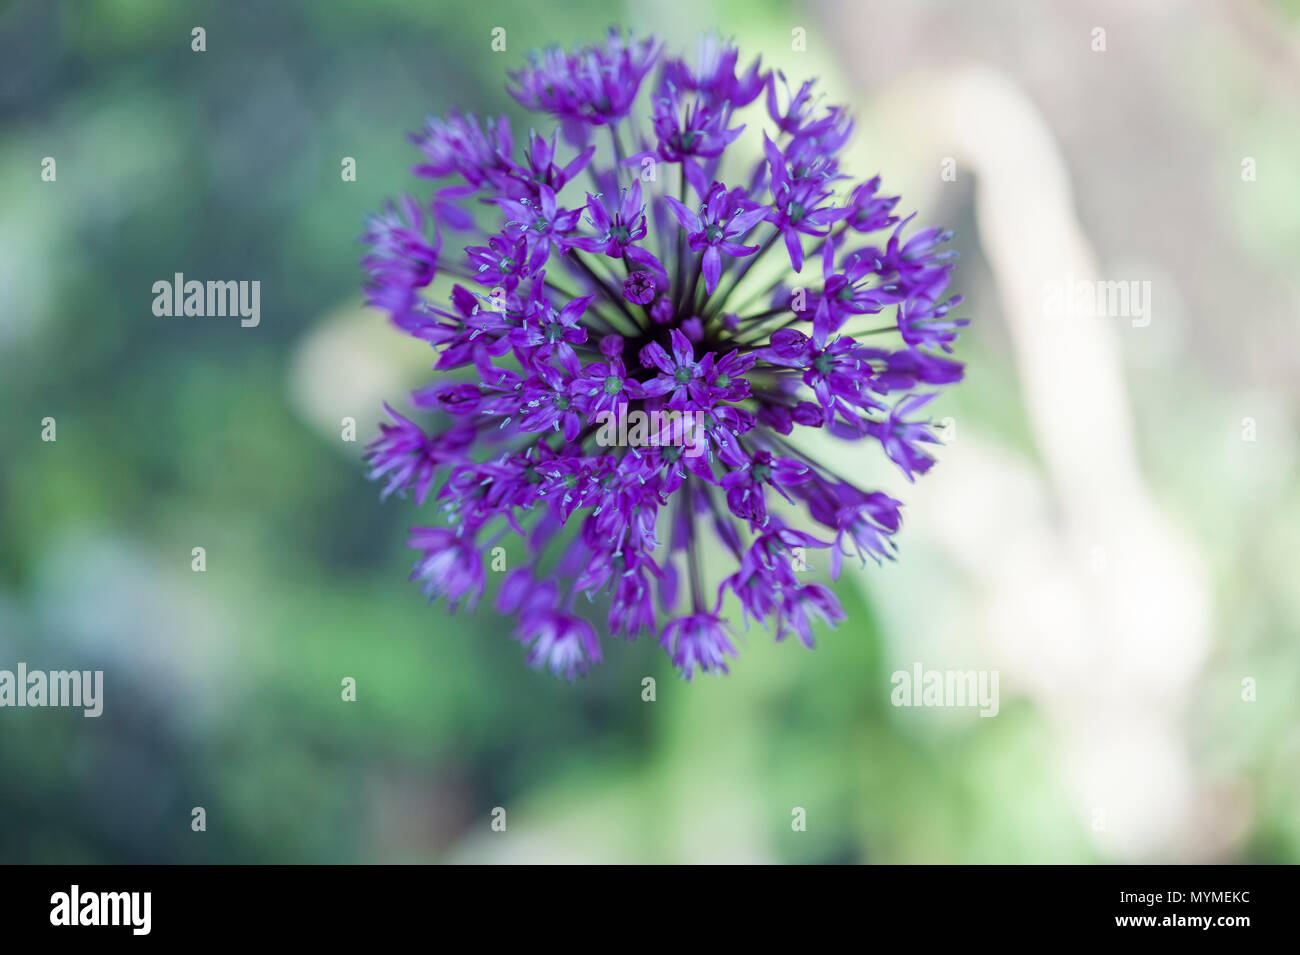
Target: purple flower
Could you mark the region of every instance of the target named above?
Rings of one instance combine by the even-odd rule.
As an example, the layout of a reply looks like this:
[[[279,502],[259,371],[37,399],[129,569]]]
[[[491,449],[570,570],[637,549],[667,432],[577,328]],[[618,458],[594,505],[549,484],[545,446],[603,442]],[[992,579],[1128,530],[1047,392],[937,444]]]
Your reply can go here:
[[[474,433],[473,429],[455,428],[430,437],[420,427],[385,404],[385,409],[395,423],[380,423],[381,436],[368,446],[366,456],[371,465],[370,480],[384,478],[387,482],[382,494],[384,498],[395,491],[414,490],[417,504],[423,504],[431,488],[434,476],[438,467],[458,457],[472,444]]]
[[[664,274],[664,267],[657,257],[636,243],[645,238],[647,233],[640,181],[634,181],[632,187],[624,192],[621,203],[612,210],[606,206],[603,197],[587,195],[588,218],[597,233],[596,237],[579,237],[568,242],[568,247],[622,259],[631,264],[645,268],[656,274]]]
[[[520,382],[517,375],[509,383],[509,390],[502,389],[502,407],[498,413],[516,410],[522,417],[519,428],[527,432],[540,432],[546,430],[562,430],[567,442],[578,438],[585,417],[578,412],[577,404],[579,381],[583,371],[575,352],[559,359],[559,367],[548,361],[533,361],[534,374],[525,382]]]
[[[525,152],[527,167],[515,165],[509,175],[517,184],[517,198],[528,196],[540,199],[540,187],[545,186],[557,193],[578,174],[587,168],[595,151],[591,146],[570,160],[563,168],[552,162],[556,153],[555,134],[549,140],[534,132],[530,136],[529,146]]]
[[[899,201],[899,197],[877,197],[881,182],[880,177],[876,177],[854,188],[849,201],[849,213],[846,219],[847,224],[857,232],[872,233],[895,224],[899,220],[890,213]]]
[[[901,502],[854,483],[871,470],[864,453],[874,447],[912,479],[932,467],[933,431],[918,415],[939,390],[962,379],[962,365],[948,356],[966,319],[951,314],[962,298],[947,291],[955,267],[943,229],[911,229],[877,178],[851,180],[839,163],[854,126],[843,108],[823,105],[811,81],[794,88],[755,61],[744,70],[736,47],[707,36],[693,59],[660,58],[658,43],[611,32],[601,44],[572,51],[547,49],[511,75],[509,91],[523,107],[554,118],[516,154],[509,124],[458,113],[430,121],[413,139],[423,155],[415,175],[433,181],[423,199],[405,197],[366,221],[367,300],[410,336],[435,349],[435,379],[410,395],[410,404],[432,420],[420,424],[393,411],[365,452],[371,478],[382,482],[382,496],[412,494],[416,505],[437,508],[441,526],[414,527],[408,544],[419,553],[412,575],[429,597],[474,604],[490,583],[486,556],[508,534],[519,538],[516,566],[498,582],[495,609],[511,618],[527,664],[573,680],[603,658],[597,629],[630,640],[651,633],[682,677],[725,672],[738,653],[733,624],[722,611],[738,602],[740,621],[813,647],[818,629],[841,621],[845,614],[821,575],[840,576],[845,555],[880,561],[895,558]],[[835,474],[807,450],[827,441],[854,443],[849,476]],[[446,303],[428,296],[439,271],[458,278]],[[463,258],[442,256],[443,237],[468,231]],[[745,108],[761,129],[740,149]],[[829,565],[805,560],[817,549],[830,552]]]
[[[462,597],[468,597],[471,610],[485,589],[485,579],[482,559],[472,540],[458,536],[449,529],[431,527],[414,527],[407,546],[422,551],[422,556],[415,562],[410,580],[423,580],[422,591],[431,600],[441,596],[447,597],[453,610]]]
[[[506,335],[507,342],[517,350],[545,349],[548,355],[553,352],[562,364],[571,364],[575,354],[572,346],[586,344],[589,332],[580,321],[595,296],[587,296],[570,300],[557,311],[544,293],[544,279],[534,283],[532,300],[518,312],[517,325],[513,323]],[[530,351],[530,358],[538,357]]]
[[[535,200],[526,197],[522,199],[501,198],[497,200],[505,217],[505,226],[516,235],[522,235],[528,255],[527,264],[530,271],[536,271],[545,265],[552,245],[564,252],[569,244],[565,237],[571,233],[581,214],[581,210],[566,210],[558,207],[555,193],[550,187],[542,185],[538,188],[539,198]]]
[[[621,358],[614,357],[606,361],[592,363],[584,369],[582,383],[578,387],[584,397],[580,409],[590,418],[598,418],[602,413],[614,410],[617,406],[646,396],[642,384],[628,374]]]
[[[814,103],[813,91],[814,81],[810,80],[804,82],[796,93],[791,94],[784,73],[777,72],[768,74],[765,85],[766,91],[766,106],[769,117],[781,133],[796,134],[809,121]],[[777,85],[779,81],[785,95],[786,105],[783,110],[778,103]]]
[[[693,158],[701,159],[717,157],[740,135],[744,127],[726,128],[726,117],[699,100],[687,100],[676,89],[671,88],[655,100],[652,118],[653,129],[656,135],[658,156],[668,162],[681,162]]]
[[[731,109],[710,105],[705,97],[688,98],[672,83],[665,81],[654,101],[652,120],[654,136],[653,148],[645,143],[642,151],[624,160],[623,166],[643,168],[656,161],[681,164],[681,175],[700,196],[704,195],[708,187],[709,177],[718,167],[719,159],[728,146],[740,136],[745,126],[727,127]]]
[[[737,653],[729,639],[724,624],[716,615],[709,613],[697,613],[692,615],[674,619],[665,626],[660,642],[670,655],[673,665],[679,669],[685,679],[691,680],[696,669],[706,673],[718,671],[729,673],[725,660],[727,656],[736,657]]]
[[[784,594],[777,615],[776,638],[779,642],[791,633],[797,634],[804,645],[811,649],[815,645],[812,633],[812,622],[817,619],[831,625],[845,619],[845,615],[833,593],[821,583],[811,583],[804,586],[791,589]]]
[[[759,204],[747,200],[745,190],[739,188],[728,192],[722,184],[715,182],[710,188],[703,204],[697,213],[670,196],[664,198],[674,216],[688,234],[689,248],[693,251],[702,252],[702,270],[707,294],[712,295],[716,288],[721,274],[722,253],[732,257],[744,257],[752,255],[760,249],[757,245],[743,245],[738,242],[767,216],[767,209]]]
[[[531,645],[525,662],[536,669],[545,666],[555,675],[572,680],[578,675],[585,675],[590,664],[601,662],[600,646],[594,630],[589,623],[573,615],[543,609],[533,614],[522,617],[517,638],[526,646]]]
[[[831,577],[836,580],[841,574],[843,554],[855,553],[864,565],[868,555],[879,564],[884,559],[893,559],[895,546],[892,537],[901,525],[900,502],[881,492],[865,492],[847,483],[829,483],[809,482],[796,489],[794,494],[804,501],[817,522],[835,531],[834,545],[831,554]],[[853,552],[848,551],[848,544],[853,544]]]
[[[514,290],[519,283],[520,275],[525,273],[527,257],[527,245],[523,238],[516,237],[510,238],[495,236],[489,239],[488,246],[468,246],[466,250],[470,266],[475,272],[475,278],[481,284],[488,286],[500,286],[508,290]]]
[[[823,424],[831,425],[837,412],[848,422],[857,422],[859,409],[880,407],[872,396],[872,365],[862,357],[854,339],[840,335],[829,341],[815,329],[812,339],[795,329],[783,329],[771,335],[771,344],[763,354],[770,363],[803,371],[802,379],[823,410]]]
[[[625,38],[611,28],[604,46],[593,46],[568,54],[556,47],[530,57],[530,66],[510,74],[512,83],[507,91],[526,109],[547,113],[561,120],[568,141],[585,145],[588,127],[606,125],[621,119],[629,113],[642,81],[657,59],[660,47],[654,41]]]
[[[791,458],[774,458],[770,452],[763,450],[754,454],[745,466],[724,476],[721,482],[729,508],[733,514],[750,522],[752,526],[761,527],[767,524],[766,491],[769,486],[787,500],[791,499],[784,489],[811,479],[810,468]]]
[[[500,182],[512,167],[509,158],[512,148],[511,130],[506,117],[488,121],[483,127],[476,118],[453,111],[447,120],[428,118],[424,130],[409,137],[425,154],[427,162],[418,165],[412,170],[419,176],[436,179],[455,173],[471,186],[478,187],[490,181]]]
[[[371,249],[361,262],[371,279],[368,285],[368,304],[386,309],[400,325],[406,328],[416,301],[416,290],[430,284],[436,274],[442,239],[436,232],[431,241],[426,235],[426,215],[418,202],[407,194],[396,204],[390,203],[384,212],[372,214],[367,221],[367,230],[362,239]]]
[[[625,298],[634,304],[645,305],[649,303],[654,299],[657,287],[654,276],[650,272],[644,271],[631,271],[623,283],[623,293]]]
[[[923,443],[938,443],[938,439],[930,430],[929,422],[905,421],[905,416],[921,408],[936,396],[935,394],[910,394],[897,402],[886,418],[871,424],[869,433],[880,441],[887,455],[897,464],[909,481],[914,481],[915,475],[927,472],[935,460],[919,446]]]
[[[736,70],[739,58],[739,49],[724,43],[715,36],[708,35],[700,37],[694,67],[682,60],[670,59],[664,63],[663,85],[700,93],[704,103],[711,108],[739,109],[750,104],[764,90],[765,78],[760,69],[760,60],[756,58],[742,76],[737,77]]]
[[[903,339],[909,346],[937,346],[946,352],[951,352],[951,344],[957,337],[958,329],[968,324],[968,319],[950,319],[946,317],[951,308],[963,301],[959,295],[937,304],[922,294],[898,304],[897,317],[898,328]]]
[[[910,292],[933,300],[946,282],[955,253],[938,248],[951,237],[951,233],[937,228],[924,229],[905,241],[901,237],[902,229],[913,216],[909,216],[897,225],[883,252],[879,254],[880,270],[883,274],[890,274]]]
[[[694,346],[682,331],[674,329],[670,332],[671,354],[655,341],[649,342],[640,353],[642,366],[652,366],[660,372],[657,376],[648,380],[645,386],[645,394],[652,397],[668,396],[668,407],[679,411],[685,409],[692,399],[699,401],[706,392],[696,383],[702,378],[702,366],[694,358]]]
[[[796,170],[791,168],[789,158],[764,134],[764,148],[768,163],[773,207],[768,217],[782,234],[792,266],[797,273],[803,269],[804,253],[801,236],[819,237],[828,235],[832,225],[847,217],[849,209],[826,204],[833,200],[834,192],[831,184],[838,178],[834,173],[833,162],[822,160],[807,168]]]

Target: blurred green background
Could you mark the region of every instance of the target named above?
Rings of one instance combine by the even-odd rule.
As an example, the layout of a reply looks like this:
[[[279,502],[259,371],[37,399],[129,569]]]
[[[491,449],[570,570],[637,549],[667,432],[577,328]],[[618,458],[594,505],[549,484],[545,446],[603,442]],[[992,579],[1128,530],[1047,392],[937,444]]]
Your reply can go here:
[[[665,4],[372,2],[29,2],[0,8],[0,668],[103,668],[104,716],[54,709],[0,710],[0,862],[901,862],[1300,861],[1300,519],[1296,440],[1300,229],[1300,20],[1295,3],[901,3],[670,2]],[[427,374],[428,354],[361,307],[358,236],[364,213],[417,183],[405,134],[452,107],[512,114],[518,136],[531,125],[503,92],[505,77],[535,47],[593,42],[612,23],[657,33],[688,54],[698,34],[716,29],[797,80],[814,74],[860,117],[852,171],[885,174],[886,192],[957,232],[969,378],[935,412],[953,422],[941,465],[917,486],[888,485],[908,503],[900,562],[840,580],[848,622],[810,651],[751,632],[729,677],[681,683],[654,642],[606,643],[606,662],[573,686],[532,671],[490,605],[452,617],[408,584],[404,528],[432,516],[378,495],[359,458],[387,399],[395,404]],[[1044,281],[1080,263],[1107,278],[1153,281],[1151,327],[1097,318],[1065,349],[1031,313]],[[197,279],[260,279],[262,323],[153,317],[151,284],[178,271]],[[934,669],[998,669],[1000,713],[893,708],[889,675],[918,661]],[[1022,197],[1045,182],[1065,213]],[[1018,272],[1055,240],[1063,257]],[[360,423],[357,443],[339,440],[343,416]],[[507,52],[491,52],[492,28],[507,29]],[[42,418],[57,419],[57,442],[41,442]],[[207,52],[190,50],[192,27],[205,27]],[[344,156],[357,159],[357,182],[340,180]],[[340,700],[342,678],[357,680],[357,702]],[[191,572],[194,546],[206,548],[207,572]],[[507,832],[489,828],[496,806],[508,810]],[[194,806],[207,810],[207,831],[190,830]],[[45,156],[57,159],[57,181],[40,180]],[[657,700],[642,701],[643,677],[657,678]],[[807,51],[791,50],[791,30],[807,30]],[[1242,157],[1256,159],[1258,179],[1242,180]],[[807,810],[807,831],[791,829],[793,808]]]

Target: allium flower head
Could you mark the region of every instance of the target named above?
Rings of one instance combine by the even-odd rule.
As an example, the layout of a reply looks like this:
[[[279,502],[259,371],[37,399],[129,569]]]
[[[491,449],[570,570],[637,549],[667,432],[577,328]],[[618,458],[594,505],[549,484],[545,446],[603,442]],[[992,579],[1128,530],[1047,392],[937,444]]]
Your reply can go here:
[[[414,526],[409,543],[420,555],[411,574],[430,598],[475,604],[499,570],[496,609],[512,618],[528,664],[571,679],[602,660],[602,638],[652,636],[684,677],[725,671],[738,654],[735,618],[813,646],[813,626],[845,618],[832,590],[808,574],[809,556],[828,551],[831,577],[839,577],[844,556],[893,560],[902,502],[858,483],[874,467],[896,466],[909,481],[931,469],[934,432],[923,411],[941,388],[962,379],[962,366],[949,356],[964,320],[949,314],[962,299],[946,294],[954,262],[943,229],[909,230],[877,177],[855,180],[839,163],[853,124],[844,108],[823,105],[812,81],[795,86],[711,36],[689,60],[663,57],[659,43],[611,32],[601,44],[571,52],[547,50],[510,75],[509,93],[544,127],[517,145],[507,118],[482,119],[454,111],[411,137],[423,154],[413,173],[438,182],[425,200],[405,196],[369,220],[365,235],[368,302],[388,312],[397,328],[434,348],[436,379],[410,396],[415,409],[433,414],[426,426],[392,411],[366,455],[383,494],[406,494],[441,513],[441,526]],[[855,463],[843,476],[807,451],[819,431],[846,446]]]

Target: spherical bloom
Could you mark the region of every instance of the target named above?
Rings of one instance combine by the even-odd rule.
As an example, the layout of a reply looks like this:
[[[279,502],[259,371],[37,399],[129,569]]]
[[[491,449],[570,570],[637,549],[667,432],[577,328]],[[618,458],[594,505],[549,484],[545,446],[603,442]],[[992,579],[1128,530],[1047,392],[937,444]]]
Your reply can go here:
[[[508,121],[454,113],[411,137],[425,156],[414,173],[437,182],[427,199],[404,198],[369,220],[365,236],[368,300],[405,332],[434,349],[436,380],[412,393],[410,403],[433,419],[425,426],[392,411],[366,455],[384,496],[410,491],[419,505],[438,508],[443,526],[413,528],[409,545],[420,553],[411,574],[430,598],[477,602],[507,552],[519,555],[497,589],[496,610],[511,617],[528,664],[571,680],[602,660],[602,637],[654,637],[683,676],[725,672],[738,654],[734,619],[813,646],[815,627],[845,619],[834,593],[816,579],[807,555],[827,550],[831,577],[840,576],[844,557],[894,559],[902,502],[881,491],[859,487],[869,447],[910,480],[932,468],[935,433],[921,412],[941,389],[962,379],[962,366],[949,355],[966,320],[949,315],[962,299],[946,293],[954,264],[943,229],[909,231],[877,176],[857,181],[839,167],[853,124],[843,108],[824,106],[811,81],[794,88],[755,61],[741,72],[735,47],[706,37],[692,61],[663,57],[658,42],[611,33],[602,44],[572,52],[549,49],[511,76],[509,91],[521,105],[560,124],[532,133],[518,154]],[[863,456],[845,478],[806,450],[819,431]],[[440,277],[451,282],[449,305],[430,297]]]

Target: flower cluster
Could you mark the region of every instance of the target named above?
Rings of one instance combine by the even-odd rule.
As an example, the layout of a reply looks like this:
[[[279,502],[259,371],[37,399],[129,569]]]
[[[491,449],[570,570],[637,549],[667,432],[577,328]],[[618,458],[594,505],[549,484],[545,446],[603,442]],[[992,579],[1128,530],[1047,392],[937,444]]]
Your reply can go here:
[[[834,577],[845,556],[892,558],[901,502],[831,471],[800,447],[815,430],[864,447],[875,442],[909,480],[931,468],[934,432],[918,415],[938,388],[962,379],[962,366],[947,356],[963,320],[949,316],[959,297],[945,297],[955,254],[942,248],[949,234],[930,228],[909,235],[877,178],[855,182],[838,165],[854,124],[842,108],[821,106],[810,81],[792,92],[783,76],[754,63],[741,71],[736,48],[705,38],[694,63],[664,57],[658,43],[612,31],[603,44],[571,52],[548,50],[511,75],[509,92],[525,109],[552,117],[555,131],[518,140],[508,121],[451,113],[411,137],[424,156],[412,172],[437,183],[426,201],[405,196],[367,223],[368,300],[407,333],[434,346],[439,380],[414,392],[410,403],[440,423],[431,431],[392,410],[366,456],[385,493],[411,491],[421,505],[432,495],[442,513],[442,527],[414,527],[409,544],[420,553],[412,574],[429,596],[475,604],[487,587],[485,560],[509,534],[519,536],[524,557],[501,578],[496,608],[513,617],[529,663],[570,679],[601,659],[600,614],[608,636],[657,638],[683,676],[726,670],[737,643],[724,606],[811,647],[814,623],[845,616],[831,590],[800,572],[807,551],[827,548]],[[658,422],[687,421],[686,441],[662,440],[667,424],[636,441],[610,442],[606,420],[631,410]],[[453,286],[444,305],[425,294],[439,277]],[[579,594],[600,609],[578,614]]]

